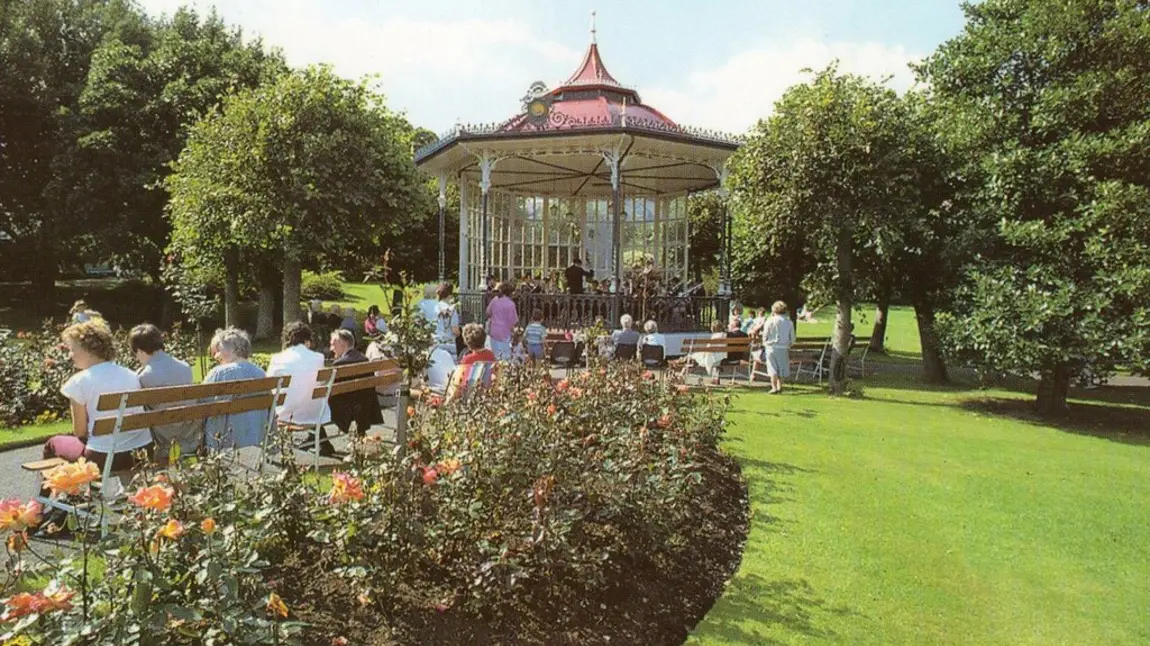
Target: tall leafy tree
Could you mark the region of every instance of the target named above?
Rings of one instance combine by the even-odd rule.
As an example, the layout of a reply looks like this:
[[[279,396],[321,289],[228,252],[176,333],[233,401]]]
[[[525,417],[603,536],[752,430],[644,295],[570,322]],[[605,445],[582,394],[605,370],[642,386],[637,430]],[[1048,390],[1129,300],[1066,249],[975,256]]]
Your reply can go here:
[[[717,190],[710,190],[688,195],[687,208],[690,231],[688,253],[693,274],[692,280],[695,284],[702,282],[705,275],[720,269],[722,254],[724,213],[729,207],[728,201]]]
[[[733,157],[732,184],[740,214],[755,213],[739,225],[742,251],[754,242],[780,235],[790,253],[812,253],[818,261],[813,279],[823,283],[838,305],[830,377],[831,392],[841,393],[846,387],[846,362],[852,329],[851,316],[858,290],[856,285],[857,261],[868,247],[877,247],[880,254],[901,244],[898,222],[912,197],[908,188],[912,159],[906,152],[904,107],[897,95],[887,88],[852,75],[840,75],[833,66],[816,74],[811,82],[791,87],[777,103],[773,116],[755,126],[747,143]]]
[[[45,305],[51,305],[58,261],[58,241],[71,233],[65,203],[55,182],[72,146],[69,135],[88,74],[90,57],[111,25],[129,18],[134,11],[127,3],[92,0],[25,0],[0,2],[0,230],[17,242],[17,248],[26,251],[30,274]]]
[[[414,168],[406,134],[409,128],[404,118],[386,109],[383,98],[365,85],[345,81],[323,66],[282,75],[273,83],[232,95],[222,107],[195,125],[167,183],[172,197],[170,209],[174,246],[183,261],[223,268],[232,286],[245,256],[274,254],[283,269],[283,319],[286,323],[300,318],[300,281],[303,265],[315,265],[321,256],[337,254],[403,226],[415,226],[426,213],[424,184]]]
[[[240,31],[226,25],[214,12],[203,18],[185,7],[164,20],[123,22],[110,31],[95,51],[74,126],[75,148],[61,182],[73,228],[80,232],[80,249],[93,257],[115,259],[118,265],[157,273],[170,228],[162,213],[168,197],[162,182],[184,145],[189,127],[230,92],[259,85],[287,70],[280,53],[267,51],[259,39],[245,39]]]
[[[990,0],[964,6],[968,22],[962,34],[941,46],[920,70],[948,118],[947,128],[971,156],[970,217],[983,223],[994,235],[969,268],[968,278],[943,321],[947,346],[957,356],[996,371],[1040,376],[1036,406],[1043,415],[1065,413],[1069,381],[1085,367],[1103,375],[1122,363],[1140,372],[1150,371],[1150,154],[1150,3],[1140,0]]]

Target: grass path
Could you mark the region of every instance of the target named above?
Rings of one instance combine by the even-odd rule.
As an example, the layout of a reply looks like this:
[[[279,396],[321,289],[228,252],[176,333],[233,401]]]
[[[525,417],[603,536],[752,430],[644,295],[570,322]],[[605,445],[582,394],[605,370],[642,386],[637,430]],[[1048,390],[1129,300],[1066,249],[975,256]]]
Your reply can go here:
[[[741,567],[725,594],[687,642],[695,645],[834,644],[1108,645],[1150,643],[1150,559],[1146,558],[1150,537],[1150,445],[1076,434],[1019,420],[987,415],[959,405],[973,395],[949,390],[921,391],[909,382],[868,385],[864,400],[832,399],[809,390],[779,397],[748,393],[736,398],[727,448],[740,459],[752,494],[753,524]],[[1006,400],[1025,396],[1003,391],[986,394]],[[1150,403],[1141,418],[1150,426]]]

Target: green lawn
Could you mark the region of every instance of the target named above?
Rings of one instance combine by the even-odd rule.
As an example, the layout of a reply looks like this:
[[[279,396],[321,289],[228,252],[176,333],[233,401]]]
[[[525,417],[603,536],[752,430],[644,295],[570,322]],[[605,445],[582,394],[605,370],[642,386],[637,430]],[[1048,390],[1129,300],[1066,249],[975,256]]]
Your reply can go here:
[[[4,450],[9,447],[33,440],[38,440],[58,434],[66,434],[71,433],[71,421],[63,421],[50,424],[29,425],[14,428],[6,427],[0,427],[0,451]]]
[[[894,356],[918,358],[921,354],[921,345],[913,308],[909,306],[891,306],[889,312],[889,319],[886,337],[886,346],[889,353]],[[807,323],[800,321],[796,328],[796,335],[801,336],[829,336],[833,334],[835,317],[835,307],[824,307],[815,314],[816,323]],[[869,336],[873,333],[875,308],[871,305],[864,305],[852,312],[852,320],[855,326],[856,335],[862,337]]]
[[[1001,410],[1012,410],[1025,393],[922,388],[911,379],[888,377],[884,384],[868,380],[865,399],[833,399],[808,387],[780,396],[746,394],[736,397],[727,449],[739,459],[748,482],[753,513],[752,527],[740,569],[725,593],[687,642],[697,646],[832,643],[838,644],[1107,645],[1150,643],[1150,557],[1150,440],[1150,389],[1100,389],[1095,399],[1125,402],[1109,406],[1079,404],[1078,414],[1097,414],[1100,424],[1082,422],[1063,430],[1017,417],[989,415],[979,402],[991,401]]]

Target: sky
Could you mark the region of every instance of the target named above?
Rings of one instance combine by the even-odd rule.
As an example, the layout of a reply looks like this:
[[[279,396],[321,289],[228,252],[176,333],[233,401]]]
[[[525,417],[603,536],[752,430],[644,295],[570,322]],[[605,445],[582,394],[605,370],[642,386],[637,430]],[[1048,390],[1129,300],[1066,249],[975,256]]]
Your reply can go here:
[[[188,0],[137,0],[151,15],[169,14],[184,4],[206,11],[213,7],[228,22],[282,50],[290,65],[330,63],[341,76],[357,79],[371,74],[393,109],[402,110],[413,124],[443,133],[457,123],[501,122],[522,110],[520,100],[534,80],[555,88],[577,68],[590,41],[591,11],[595,11],[597,42],[606,67],[619,82],[637,89],[643,101],[681,124],[741,134],[766,115],[788,86],[808,78],[802,69],[821,69],[837,58],[840,70],[882,79],[901,92],[914,82],[909,66],[961,31],[964,19],[957,0],[632,0],[612,3],[588,0]]]

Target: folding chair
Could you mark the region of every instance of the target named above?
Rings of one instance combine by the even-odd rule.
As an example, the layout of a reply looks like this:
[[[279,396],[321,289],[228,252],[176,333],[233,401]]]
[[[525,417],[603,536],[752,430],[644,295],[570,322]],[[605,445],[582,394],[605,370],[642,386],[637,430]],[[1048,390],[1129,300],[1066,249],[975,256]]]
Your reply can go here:
[[[465,398],[478,389],[490,387],[494,380],[497,362],[477,362],[471,364],[458,366],[453,374],[446,392],[446,398],[451,399],[458,397]]]
[[[637,344],[619,344],[615,346],[613,358],[619,360],[634,360],[637,352]]]
[[[660,369],[666,367],[665,350],[664,346],[646,345],[640,346],[640,358],[644,366],[648,368]]]
[[[552,366],[564,368],[569,371],[577,361],[575,341],[555,341],[551,349],[551,357],[550,359]]]

